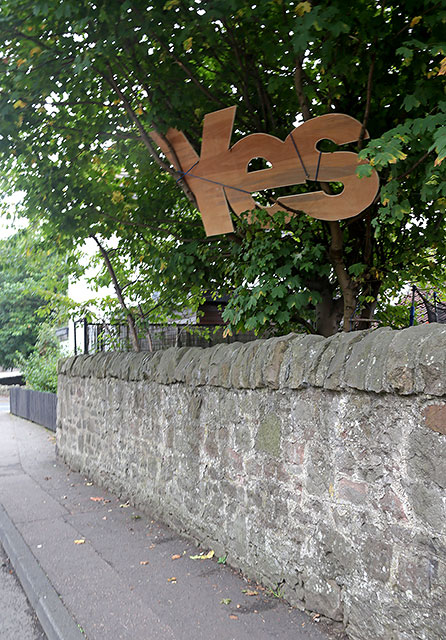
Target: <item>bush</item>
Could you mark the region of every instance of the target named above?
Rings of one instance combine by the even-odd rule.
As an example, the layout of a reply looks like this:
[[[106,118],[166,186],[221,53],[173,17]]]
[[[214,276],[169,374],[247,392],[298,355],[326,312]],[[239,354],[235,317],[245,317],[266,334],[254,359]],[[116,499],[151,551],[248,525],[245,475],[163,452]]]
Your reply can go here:
[[[37,341],[32,351],[29,356],[25,358],[22,354],[17,354],[17,359],[16,364],[21,370],[25,379],[26,384],[35,390],[57,393],[57,365],[58,361],[63,355],[61,350],[60,343],[54,332],[54,328],[44,325],[40,329]]]

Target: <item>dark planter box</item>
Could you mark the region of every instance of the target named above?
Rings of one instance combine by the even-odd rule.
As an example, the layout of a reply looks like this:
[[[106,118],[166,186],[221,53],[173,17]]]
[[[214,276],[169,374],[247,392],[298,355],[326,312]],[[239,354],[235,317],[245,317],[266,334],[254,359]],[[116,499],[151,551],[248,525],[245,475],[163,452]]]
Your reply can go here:
[[[57,399],[57,394],[26,389],[18,388],[11,388],[10,393],[10,412],[15,415],[37,423],[44,426],[52,431],[56,431]]]

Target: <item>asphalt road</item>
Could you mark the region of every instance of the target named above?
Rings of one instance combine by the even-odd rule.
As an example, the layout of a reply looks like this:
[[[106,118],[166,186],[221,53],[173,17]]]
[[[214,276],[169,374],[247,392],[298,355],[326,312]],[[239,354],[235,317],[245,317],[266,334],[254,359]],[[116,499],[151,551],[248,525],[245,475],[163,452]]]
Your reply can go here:
[[[43,631],[34,612],[31,608],[29,603],[2,546],[0,544],[0,638],[3,640],[46,640],[47,637]]]

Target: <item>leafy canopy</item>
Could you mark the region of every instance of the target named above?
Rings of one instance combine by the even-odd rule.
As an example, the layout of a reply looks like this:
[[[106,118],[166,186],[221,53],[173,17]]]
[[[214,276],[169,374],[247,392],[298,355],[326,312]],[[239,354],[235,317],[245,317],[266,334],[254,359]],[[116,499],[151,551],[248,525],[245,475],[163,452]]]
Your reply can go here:
[[[6,191],[25,190],[23,210],[54,242],[71,247],[93,233],[114,250],[114,261],[133,304],[147,302],[148,311],[155,291],[167,302],[153,313],[167,316],[171,307],[197,304],[204,290],[234,292],[226,316],[233,329],[252,328],[259,330],[273,322],[280,332],[301,326],[327,334],[337,330],[342,319],[344,328],[369,326],[351,321],[353,316],[369,318],[409,281],[440,283],[444,277],[446,177],[445,6],[442,0],[382,2],[359,0],[347,8],[342,0],[312,2],[215,0],[208,2],[185,0],[95,0],[0,0],[0,161]],[[184,131],[199,152],[203,114],[237,103],[238,107],[234,139],[259,130],[284,139],[296,121],[334,111],[347,113],[361,121],[372,137],[346,147],[358,152],[381,173],[381,198],[357,218],[328,224],[300,215],[287,225],[280,221],[268,232],[239,220],[234,237],[206,239],[191,194],[147,136],[153,129],[162,134],[172,125]],[[292,188],[293,193],[321,188],[336,192],[340,186],[309,183]],[[262,195],[265,203],[290,190],[276,189]],[[329,142],[320,144],[326,150],[336,149]],[[132,289],[132,273],[138,282]]]

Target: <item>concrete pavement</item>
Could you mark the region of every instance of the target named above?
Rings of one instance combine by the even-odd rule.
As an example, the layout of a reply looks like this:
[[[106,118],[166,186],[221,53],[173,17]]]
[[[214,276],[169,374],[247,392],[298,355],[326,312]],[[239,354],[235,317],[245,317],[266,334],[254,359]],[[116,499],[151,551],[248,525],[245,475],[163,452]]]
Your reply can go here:
[[[14,526],[57,595],[63,610],[61,614],[73,633],[90,640],[210,640],[265,640],[273,638],[284,640],[326,640],[343,636],[288,605],[259,586],[245,580],[235,571],[214,559],[194,560],[189,556],[209,551],[197,549],[191,542],[175,534],[172,530],[129,505],[125,495],[117,497],[94,485],[83,475],[73,472],[55,457],[55,439],[52,433],[35,424],[10,415],[5,408],[7,400],[0,400],[0,501],[9,525],[0,526],[0,542],[7,526]],[[43,588],[38,579],[33,591]],[[54,637],[66,638],[56,631]]]

